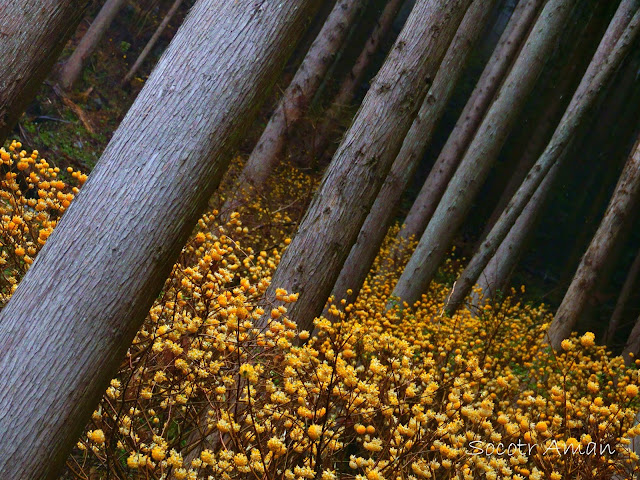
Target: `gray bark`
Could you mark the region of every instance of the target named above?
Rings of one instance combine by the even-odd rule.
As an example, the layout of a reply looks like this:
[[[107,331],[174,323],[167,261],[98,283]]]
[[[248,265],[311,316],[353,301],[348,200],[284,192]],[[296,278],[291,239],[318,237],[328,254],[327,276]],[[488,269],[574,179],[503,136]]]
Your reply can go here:
[[[243,132],[255,117],[265,94],[274,81],[319,1],[273,2],[200,0],[193,8],[114,135],[86,184],[65,214],[0,316],[0,366],[5,372],[0,380],[0,479],[54,479],[120,363],[186,241],[223,174]]]
[[[3,0],[0,6],[0,17],[2,21],[0,28],[0,57],[2,61],[2,73],[0,77],[0,145],[4,142],[27,105],[35,96],[40,85],[50,70],[64,46],[75,30],[84,12],[88,0]]]
[[[338,92],[332,100],[330,108],[325,112],[322,122],[315,132],[313,155],[323,155],[329,143],[333,129],[338,121],[345,107],[351,104],[369,66],[375,54],[389,31],[404,0],[389,0],[379,18],[377,23],[350,71],[342,83]]]
[[[549,173],[554,178],[559,169],[559,165],[564,159],[569,144],[575,136],[579,128],[596,104],[600,94],[612,78],[637,37],[640,26],[640,12],[636,12],[635,16],[628,21],[628,9],[639,0],[625,0],[619,7],[606,32],[547,147],[531,170],[490,233],[483,242],[467,267],[456,283],[455,289],[449,297],[446,308],[450,312],[459,307],[486,265],[510,230],[542,181]],[[625,28],[625,19],[628,23]]]
[[[629,300],[633,292],[636,281],[640,272],[640,250],[636,256],[628,272],[624,283],[617,300],[604,337],[602,342],[606,345],[611,346]]]
[[[420,299],[449,250],[453,238],[471,206],[474,198],[496,159],[505,140],[539,75],[566,22],[575,0],[551,0],[546,4],[496,98],[480,125],[476,134],[453,177],[450,181],[429,223],[394,290],[391,296],[411,304]]]
[[[597,280],[601,271],[612,254],[625,225],[630,221],[631,213],[633,206],[640,199],[640,138],[636,143],[622,173],[604,217],[585,254],[582,259],[574,278],[549,328],[548,334],[548,340],[553,349],[559,349],[563,340],[568,337],[584,310],[586,304],[593,295]],[[636,344],[630,341],[631,346]],[[640,17],[640,12],[635,16]]]
[[[273,277],[267,297],[273,296],[276,287],[299,293],[299,299],[289,309],[290,317],[303,329],[312,329],[314,317],[320,314],[346,258],[394,160],[435,75],[444,54],[471,0],[418,0],[397,40],[364,99],[359,111],[336,153],[322,182],[292,242],[285,252]]]
[[[363,4],[363,0],[339,0],[328,17],[279,103],[245,165],[238,181],[239,186],[247,185],[254,188],[261,187],[276,164],[284,148],[288,133],[304,114],[331,64],[335,54],[341,46],[358,11]],[[221,210],[228,211],[231,205],[226,205]]]
[[[123,5],[125,0],[107,0],[104,4],[68,60],[66,61],[59,74],[59,85],[65,90],[70,90],[81,74],[84,63],[92,54],[105,33]]]
[[[526,38],[528,32],[544,0],[521,0],[514,11],[496,47],[438,158],[405,219],[404,225],[398,236],[403,239],[417,238],[423,233],[460,161],[479,126],[496,93]]]
[[[475,0],[467,11],[450,46],[445,55],[433,83],[422,104],[421,108],[404,140],[402,146],[366,220],[333,288],[332,294],[335,299],[345,299],[351,304],[357,296],[372,265],[393,220],[395,207],[425,152],[437,123],[441,117],[467,62],[468,57],[488,18],[495,0]],[[349,289],[353,292],[347,295]]]
[[[174,2],[154,33],[145,46],[123,79],[121,84],[124,85],[130,82],[133,77],[134,77],[152,49],[184,0],[175,0]]]

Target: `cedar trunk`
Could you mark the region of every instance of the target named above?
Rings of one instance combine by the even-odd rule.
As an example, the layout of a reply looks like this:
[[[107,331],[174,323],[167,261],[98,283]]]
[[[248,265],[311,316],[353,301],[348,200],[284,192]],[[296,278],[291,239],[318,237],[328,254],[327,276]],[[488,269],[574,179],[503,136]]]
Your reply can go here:
[[[471,0],[419,0],[414,7],[404,27],[366,96],[358,113],[335,155],[323,180],[292,242],[285,252],[271,282],[268,297],[279,287],[299,294],[299,300],[290,307],[290,316],[303,329],[312,329],[314,318],[320,314],[350,250],[396,156],[416,114],[431,84],[443,56]]]
[[[426,289],[449,250],[452,240],[470,208],[477,193],[494,163],[507,136],[535,83],[552,49],[555,45],[576,0],[551,0],[545,5],[528,38],[491,107],[482,121],[475,136],[449,184],[391,296],[410,304],[416,303]]]
[[[332,63],[334,57],[341,46],[357,13],[362,6],[364,0],[338,0],[285,92],[245,165],[238,181],[239,185],[257,188],[262,186],[282,154],[288,134],[303,116]],[[233,208],[233,202],[227,204],[221,209],[225,212]]]
[[[124,0],[107,0],[102,7],[89,28],[70,57],[65,63],[59,75],[59,85],[65,90],[70,90],[81,74],[84,63],[92,54],[112,22],[124,4]]]
[[[0,367],[4,373],[0,381],[0,479],[54,479],[125,354],[131,342],[225,170],[243,132],[255,117],[266,90],[270,88],[319,1],[265,2],[259,9],[253,0],[222,2],[198,1],[114,135],[89,178],[0,315]],[[185,127],[190,135],[185,143]]]
[[[333,134],[335,125],[339,122],[340,117],[345,107],[351,104],[369,66],[375,54],[389,31],[404,0],[389,0],[380,16],[363,49],[356,60],[352,68],[343,81],[338,92],[333,99],[320,124],[315,131],[312,152],[313,156],[324,156]]]
[[[555,349],[559,349],[562,341],[568,337],[584,310],[587,303],[593,296],[598,278],[605,265],[613,253],[624,227],[630,220],[633,207],[640,197],[640,137],[635,145],[622,173],[604,217],[591,243],[580,264],[572,282],[549,328],[548,339],[551,346]]]
[[[495,49],[453,129],[405,219],[404,226],[399,234],[399,238],[406,239],[413,237],[417,239],[423,233],[459,163],[502,82],[519,51],[535,18],[543,2],[542,0],[522,0],[514,11]]]
[[[589,114],[593,109],[601,93],[613,77],[638,35],[640,28],[640,11],[629,21],[628,16],[630,4],[635,4],[637,0],[622,2],[610,24],[552,138],[543,153],[535,164],[488,236],[483,242],[467,267],[456,283],[456,287],[447,301],[446,309],[451,312],[460,306],[483,270],[515,222],[542,181],[548,173],[556,174],[559,169],[558,164],[564,160],[570,143]],[[625,29],[625,19],[628,23]]]
[[[23,111],[36,94],[38,89],[81,19],[88,0],[3,0],[0,9],[2,24],[0,28],[0,57],[2,61],[2,73],[0,77],[0,144],[4,143]]]
[[[122,85],[129,83],[141,66],[171,20],[184,0],[175,0],[171,7],[142,51],[137,58],[133,65],[127,73],[122,81]]]
[[[420,110],[404,140],[402,146],[367,218],[333,288],[332,295],[335,299],[346,299],[348,303],[352,303],[358,294],[372,265],[394,217],[395,207],[425,152],[437,123],[441,117],[466,64],[468,57],[488,18],[495,0],[475,0],[468,10],[438,70],[433,84],[421,106]],[[347,293],[350,288],[351,294]]]
[[[604,337],[602,342],[611,348],[617,330],[619,326],[626,308],[629,300],[633,292],[638,276],[640,273],[640,250],[636,255],[628,272],[617,300]],[[634,353],[637,353],[637,349]]]

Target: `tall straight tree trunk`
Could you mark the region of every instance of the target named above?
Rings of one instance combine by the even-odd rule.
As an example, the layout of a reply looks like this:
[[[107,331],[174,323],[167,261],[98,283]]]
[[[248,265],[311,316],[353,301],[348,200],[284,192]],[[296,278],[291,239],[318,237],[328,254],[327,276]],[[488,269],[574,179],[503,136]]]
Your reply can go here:
[[[449,250],[453,238],[471,206],[476,194],[482,185],[498,155],[507,136],[536,81],[574,5],[576,0],[551,0],[546,4],[496,98],[479,127],[475,136],[449,184],[414,252],[391,295],[411,305],[420,299]]]
[[[245,185],[255,188],[261,187],[276,164],[284,149],[288,133],[304,114],[331,64],[335,54],[341,46],[358,11],[363,6],[363,0],[338,0],[295,75],[275,110],[245,165],[238,181],[241,187]],[[234,206],[232,201],[223,206],[222,211],[227,211]]]
[[[550,142],[505,210],[488,236],[483,242],[467,267],[456,283],[456,287],[447,301],[446,309],[450,312],[458,308],[499,246],[548,172],[554,175],[560,169],[556,164],[562,163],[570,143],[584,121],[597,103],[599,95],[613,77],[638,35],[640,28],[640,11],[636,11],[634,17],[629,21],[629,15],[639,0],[624,0],[620,5],[605,34]]]
[[[636,281],[640,272],[640,251],[636,254],[635,258],[630,267],[619,295],[608,325],[605,335],[603,339],[603,343],[608,346],[612,346],[613,340],[621,321],[630,298],[633,292]]]
[[[219,1],[201,0],[196,3],[111,140],[95,169],[0,315],[0,367],[4,373],[0,380],[0,479],[54,479],[114,374],[208,201],[226,169],[243,131],[255,117],[266,90],[271,87],[319,1],[265,2],[257,6],[254,0]]]
[[[283,255],[267,293],[268,299],[278,287],[300,294],[299,299],[289,309],[290,316],[303,329],[312,329],[314,318],[320,314],[352,246],[396,156],[418,110],[435,76],[441,61],[471,0],[418,0],[397,40],[369,90],[356,117],[344,138],[293,240]]]
[[[70,57],[65,63],[59,74],[59,85],[65,90],[69,90],[77,80],[81,73],[85,62],[92,54],[112,22],[124,4],[124,0],[107,0],[102,7],[87,31]]]
[[[404,226],[399,233],[399,238],[406,239],[413,237],[417,238],[423,233],[447,186],[493,99],[526,38],[540,8],[544,4],[544,0],[521,0],[512,15],[496,47],[449,137],[405,219]]]
[[[329,108],[324,114],[324,118],[316,130],[313,144],[312,153],[319,156],[324,155],[332,136],[333,130],[343,111],[353,100],[357,91],[372,60],[380,45],[388,33],[400,8],[405,0],[389,0],[380,16],[363,49],[356,60],[353,66],[343,81],[338,92],[333,99]]]
[[[2,20],[0,27],[0,57],[2,61],[2,73],[0,77],[0,145],[4,142],[27,105],[35,96],[40,85],[50,70],[66,43],[73,33],[83,15],[88,0],[3,0],[0,9]]]
[[[560,348],[561,341],[567,338],[580,317],[585,308],[586,304],[593,295],[599,275],[615,249],[624,227],[630,220],[633,206],[640,198],[640,137],[634,147],[620,178],[601,224],[583,258],[571,284],[549,328],[548,339],[551,346],[555,349]]]
[[[469,8],[439,68],[433,83],[407,135],[388,175],[368,215],[333,288],[332,295],[337,299],[346,299],[348,303],[352,303],[358,294],[374,261],[393,219],[395,207],[424,154],[437,124],[440,119],[467,62],[468,57],[482,30],[491,12],[495,0],[475,0]]]
[[[167,13],[133,64],[123,79],[121,84],[124,85],[131,81],[153,48],[184,0],[175,0]]]

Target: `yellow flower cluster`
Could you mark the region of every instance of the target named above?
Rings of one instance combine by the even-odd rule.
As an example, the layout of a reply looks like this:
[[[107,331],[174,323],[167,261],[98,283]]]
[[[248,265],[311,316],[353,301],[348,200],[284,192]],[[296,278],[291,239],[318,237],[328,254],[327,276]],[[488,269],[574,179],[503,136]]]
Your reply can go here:
[[[329,305],[327,317],[316,318],[314,333],[300,332],[282,305],[297,301],[297,294],[279,289],[273,299],[262,298],[294,227],[292,217],[265,209],[258,200],[242,207],[252,228],[245,227],[236,213],[220,225],[215,211],[203,216],[100,403],[67,464],[77,477],[147,479],[354,479],[358,480],[491,479],[629,478],[638,471],[638,458],[627,446],[640,432],[634,418],[640,407],[638,371],[595,344],[593,333],[565,340],[561,353],[550,352],[542,339],[551,317],[544,307],[520,304],[515,291],[500,304],[490,304],[474,314],[465,309],[448,318],[442,314],[448,286],[436,281],[415,308],[385,310],[388,298],[411,245],[394,245],[391,233],[357,301],[352,306],[336,300]],[[47,177],[14,146],[7,154],[12,162],[25,161],[46,182],[47,222],[32,214],[16,179],[3,185],[6,225],[25,233],[23,224],[12,220],[14,214],[24,220],[31,239],[52,226],[65,207],[56,194],[69,188],[55,186],[54,198],[47,196],[56,176]],[[294,180],[280,175],[273,193],[283,204]],[[22,257],[15,253],[16,246],[31,246],[3,241],[2,256],[19,265]],[[448,261],[440,279],[455,277],[457,263]],[[15,284],[26,267],[13,273]]]

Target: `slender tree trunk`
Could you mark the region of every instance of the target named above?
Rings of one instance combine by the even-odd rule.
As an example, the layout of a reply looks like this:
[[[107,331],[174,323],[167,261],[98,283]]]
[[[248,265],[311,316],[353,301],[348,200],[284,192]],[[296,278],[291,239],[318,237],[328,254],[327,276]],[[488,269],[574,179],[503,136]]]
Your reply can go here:
[[[417,238],[423,233],[459,163],[502,82],[519,51],[544,0],[522,0],[517,6],[479,80],[448,139],[405,219],[404,225],[399,234],[399,238],[406,239],[413,237]]]
[[[539,216],[554,184],[555,176],[555,171],[550,171],[545,177],[509,232],[478,278],[478,285],[482,291],[481,297],[475,294],[471,303],[476,307],[494,298],[499,291],[504,291],[512,272],[516,266],[526,240],[536,225]]]
[[[637,278],[640,273],[640,250],[636,255],[634,260],[628,271],[626,278],[619,295],[602,342],[606,345],[611,346],[614,338],[623,316],[630,297],[633,293]],[[637,354],[637,350],[633,352]]]
[[[566,22],[576,0],[551,0],[546,4],[497,96],[482,122],[455,174],[449,183],[441,200],[394,290],[392,296],[411,304],[420,299],[449,250],[453,238],[471,206],[475,196],[489,172],[507,136],[537,79]]]
[[[313,329],[313,319],[320,314],[351,248],[378,193],[436,73],[442,58],[471,0],[418,0],[397,40],[369,90],[357,115],[345,136],[292,242],[286,250],[272,279],[267,298],[279,287],[300,294],[299,299],[289,309],[290,316],[303,329]]]
[[[2,73],[0,77],[0,145],[4,142],[27,105],[35,96],[40,85],[50,70],[67,41],[73,33],[83,15],[88,0],[3,0],[0,6],[0,17],[2,21],[0,28],[0,57],[2,61]]]
[[[253,150],[237,182],[241,187],[245,185],[254,188],[261,188],[271,171],[275,166],[284,148],[288,133],[304,114],[332,62],[334,56],[342,44],[357,13],[363,4],[363,0],[339,0],[336,4],[308,52],[270,119],[257,144]],[[233,208],[233,200],[222,207],[222,211],[228,211]]]
[[[361,229],[356,242],[352,248],[331,293],[337,299],[345,299],[351,304],[356,298],[373,263],[393,219],[395,207],[426,150],[434,130],[446,107],[466,64],[470,53],[484,26],[494,4],[494,0],[475,0],[469,8],[439,68],[433,83],[422,104],[421,108],[403,142],[402,147]]]
[[[319,5],[320,1],[266,2],[256,6],[255,0],[220,1],[199,0],[193,8],[111,140],[95,169],[0,315],[0,367],[4,373],[0,380],[0,479],[54,479],[125,354],[131,342],[225,170],[243,132],[253,120],[266,91],[272,85],[311,14]]]
[[[333,99],[329,108],[324,114],[324,118],[316,130],[312,149],[312,153],[317,156],[324,155],[331,139],[335,127],[345,107],[351,104],[369,66],[381,43],[388,33],[401,6],[405,0],[389,0],[378,20],[362,51],[356,60],[352,68],[343,81],[338,92]]]
[[[171,7],[138,57],[123,79],[121,84],[124,85],[130,82],[133,78],[164,31],[184,0],[175,0]]]
[[[81,74],[84,63],[93,53],[105,33],[123,5],[125,0],[107,0],[102,7],[89,28],[70,57],[65,63],[59,74],[59,85],[65,90],[70,90]]]
[[[549,343],[555,349],[559,348],[562,341],[568,336],[580,317],[585,308],[586,304],[593,295],[597,280],[602,270],[612,254],[617,244],[624,227],[630,220],[633,205],[638,202],[640,195],[640,137],[634,147],[620,178],[601,224],[583,258],[571,284],[557,312],[548,332]]]
[[[624,347],[622,354],[626,365],[629,367],[634,364],[636,358],[640,352],[640,317],[638,317]],[[631,352],[635,356],[633,357],[630,356]]]
[[[627,5],[621,4],[603,38],[586,72],[545,151],[538,160],[488,236],[484,241],[457,282],[454,290],[447,301],[446,309],[450,312],[459,307],[489,261],[548,172],[553,171],[554,175],[560,169],[555,166],[565,158],[569,143],[574,137],[580,126],[596,104],[601,91],[608,85],[636,38],[640,27],[640,11],[629,21],[625,28],[624,19],[628,19],[626,12]],[[632,0],[626,3],[634,3],[638,0]],[[625,10],[624,16],[620,10]]]

